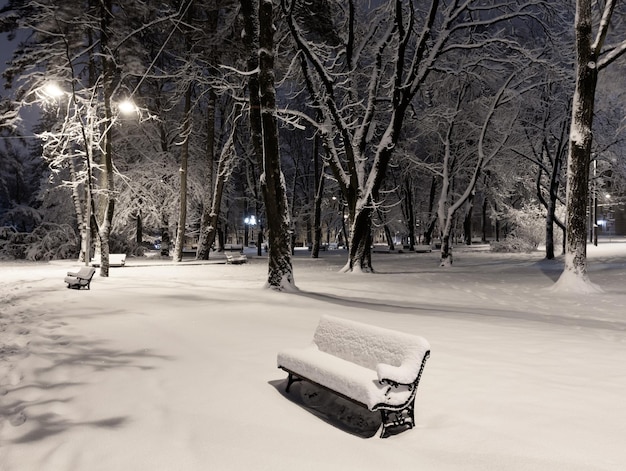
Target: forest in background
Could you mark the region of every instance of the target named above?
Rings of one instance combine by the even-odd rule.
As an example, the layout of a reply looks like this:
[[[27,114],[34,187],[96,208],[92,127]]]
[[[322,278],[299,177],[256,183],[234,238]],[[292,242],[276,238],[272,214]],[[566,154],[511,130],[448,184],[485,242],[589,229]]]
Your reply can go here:
[[[565,223],[565,184],[575,83],[576,55],[573,2],[564,0],[414,1],[260,1],[273,6],[271,22],[275,27],[270,81],[275,80],[276,109],[251,99],[258,59],[267,49],[254,42],[254,27],[264,29],[260,11],[244,12],[246,1],[214,0],[152,1],[129,0],[39,1],[11,0],[0,11],[0,29],[17,48],[3,75],[7,86],[0,105],[0,256],[38,260],[84,257],[106,241],[106,251],[139,254],[157,243],[163,253],[179,260],[184,249],[193,249],[199,258],[208,258],[212,247],[266,245],[268,223],[264,187],[269,171],[278,170],[288,213],[280,216],[291,245],[309,246],[314,257],[324,248],[348,246],[348,269],[371,269],[370,250],[375,243],[412,251],[418,245],[441,244],[442,264],[452,263],[451,242],[491,241],[495,250],[531,250],[544,243],[548,259],[561,253]],[[623,56],[600,74],[595,94],[589,208],[590,227],[599,195],[624,196],[626,84]],[[270,170],[259,156],[268,154],[255,145],[255,109],[277,121],[279,164]],[[604,42],[609,55],[624,40],[624,3],[618,4]],[[37,110],[38,121],[26,128],[19,118],[27,110]],[[592,20],[598,26],[606,2],[597,2]]]

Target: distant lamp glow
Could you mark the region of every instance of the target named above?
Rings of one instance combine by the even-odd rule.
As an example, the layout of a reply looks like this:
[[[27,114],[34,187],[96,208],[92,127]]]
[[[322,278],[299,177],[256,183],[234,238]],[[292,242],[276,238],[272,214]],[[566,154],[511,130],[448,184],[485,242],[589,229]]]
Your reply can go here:
[[[55,99],[60,97],[64,95],[64,92],[58,84],[54,83],[47,83],[43,88],[43,92],[47,97]]]
[[[253,226],[257,224],[256,217],[253,215],[250,216],[245,218],[244,220],[244,224],[249,225]]]
[[[119,111],[123,114],[132,114],[137,112],[138,111],[138,107],[130,100],[125,100],[121,102],[120,102],[118,106]]]
[[[611,197],[611,195],[607,193],[605,196],[608,201]]]

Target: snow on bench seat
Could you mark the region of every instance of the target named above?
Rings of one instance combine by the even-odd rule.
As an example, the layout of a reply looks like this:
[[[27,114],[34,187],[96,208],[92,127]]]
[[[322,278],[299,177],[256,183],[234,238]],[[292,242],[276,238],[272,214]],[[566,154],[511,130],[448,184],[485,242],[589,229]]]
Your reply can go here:
[[[326,315],[321,318],[310,345],[304,348],[283,350],[277,354],[277,365],[289,373],[288,390],[292,382],[304,379],[329,389],[373,411],[380,410],[383,414],[383,437],[387,426],[389,411],[399,412],[404,418],[399,422],[413,426],[413,404],[417,388],[425,362],[430,353],[430,344],[423,338],[418,336]]]

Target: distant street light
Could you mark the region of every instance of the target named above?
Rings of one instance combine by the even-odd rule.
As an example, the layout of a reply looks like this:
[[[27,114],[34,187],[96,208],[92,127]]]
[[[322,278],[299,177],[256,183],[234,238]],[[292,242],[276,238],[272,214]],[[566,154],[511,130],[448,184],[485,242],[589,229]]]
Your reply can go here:
[[[118,104],[118,108],[121,113],[127,115],[135,113],[138,111],[138,107],[131,100],[127,99],[125,100],[124,100]]]
[[[244,246],[247,247],[249,243],[249,230],[250,226],[256,226],[257,222],[256,220],[256,216],[252,215],[244,218],[245,229],[244,240]]]

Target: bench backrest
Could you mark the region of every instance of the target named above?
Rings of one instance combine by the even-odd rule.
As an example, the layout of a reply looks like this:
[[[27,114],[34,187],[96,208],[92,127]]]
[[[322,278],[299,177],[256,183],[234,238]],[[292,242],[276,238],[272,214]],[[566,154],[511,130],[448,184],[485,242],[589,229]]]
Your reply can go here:
[[[88,267],[84,266],[85,267],[81,267],[77,273],[77,277],[82,279],[86,279],[89,280],[94,275],[96,270],[92,267]]]
[[[405,362],[414,360],[417,365],[422,363],[425,353],[431,349],[428,341],[422,337],[336,317],[326,315],[321,317],[313,340],[320,350],[370,369],[376,369],[378,364],[382,363],[394,366],[399,366]]]

